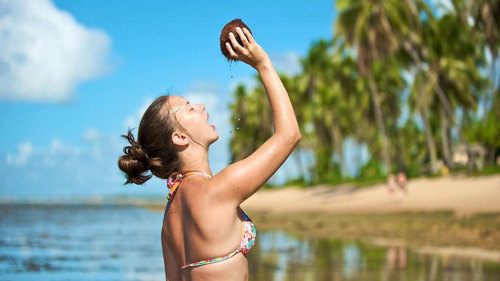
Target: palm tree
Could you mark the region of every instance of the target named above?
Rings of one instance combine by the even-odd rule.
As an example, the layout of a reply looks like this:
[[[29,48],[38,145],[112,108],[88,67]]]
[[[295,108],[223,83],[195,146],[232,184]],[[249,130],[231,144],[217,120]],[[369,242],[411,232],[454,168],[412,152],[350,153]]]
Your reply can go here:
[[[397,171],[402,171],[406,170],[406,165],[404,157],[404,147],[398,122],[403,108],[402,100],[403,92],[407,86],[405,81],[402,76],[401,66],[398,60],[396,58],[389,60],[388,58],[383,66],[378,62],[374,64],[374,71],[373,73],[378,86],[384,90],[386,97],[385,102],[382,107],[383,113],[387,117],[385,121],[388,131],[388,135],[391,139],[394,149],[391,150],[391,157],[397,164]]]
[[[292,154],[295,160],[300,173],[299,178],[305,179],[306,169],[303,160],[300,153],[305,150],[314,147],[310,145],[312,136],[307,133],[305,113],[307,104],[307,94],[306,90],[307,84],[307,77],[301,74],[294,76],[290,76],[283,73],[279,73],[280,78],[284,86],[287,91],[294,109],[301,133],[303,137],[301,142],[297,146]]]
[[[495,62],[498,57],[500,42],[500,0],[470,0],[466,1],[462,0],[456,0],[452,2],[455,10],[464,24],[467,25],[471,24],[479,38],[478,39],[482,46],[488,46],[489,51],[492,58],[490,66],[490,79],[493,82],[489,91],[485,91],[483,110],[484,116],[486,116],[488,109],[488,104],[493,105],[496,98],[495,91],[496,87],[495,83],[497,79],[495,72]],[[488,97],[488,92],[492,96]]]
[[[314,141],[311,146],[317,155],[316,164],[317,179],[324,181],[336,181],[347,170],[344,166],[344,140],[355,131],[355,117],[360,116],[359,112],[366,109],[361,108],[356,98],[357,84],[357,71],[356,62],[352,57],[346,56],[341,45],[334,41],[319,40],[313,43],[306,57],[300,59],[303,66],[303,76],[309,80],[303,96],[307,99],[308,103],[299,106],[304,109],[306,123],[311,124],[314,131]]]
[[[426,70],[419,68],[415,74],[413,83],[410,90],[410,108],[414,111],[418,112],[423,122],[423,126],[424,130],[429,161],[429,169],[431,174],[435,174],[438,172],[437,159],[437,153],[435,141],[431,126],[429,109],[433,100],[433,96],[430,87],[432,86],[428,84],[426,79],[427,75]]]
[[[470,31],[454,14],[447,14],[436,20],[430,22],[424,36],[429,52],[429,56],[425,59],[429,67],[428,69],[426,82],[429,86],[430,94],[439,98],[439,115],[441,120],[442,140],[442,146],[444,161],[450,167],[452,166],[451,155],[451,147],[450,130],[451,126],[457,123],[453,113],[450,116],[449,109],[453,112],[454,108],[459,107],[464,110],[475,110],[477,106],[478,96],[484,86],[485,81],[480,75],[477,69],[477,64],[476,55],[477,47],[474,43],[470,41]],[[461,138],[461,128],[457,127],[460,136]]]
[[[237,100],[228,107],[232,113],[231,123],[233,128],[230,144],[231,158],[231,162],[240,160],[248,156],[254,151],[272,135],[272,114],[268,104],[267,96],[263,87],[261,84],[248,93],[244,85],[239,84],[236,88],[233,94]],[[259,79],[257,75],[253,79]]]
[[[328,71],[331,67],[331,61],[328,53],[331,43],[321,39],[320,41],[313,43],[306,57],[300,59],[302,65],[304,74],[308,80],[305,92],[305,96],[308,102],[304,105],[304,115],[309,125],[313,128],[314,134],[311,145],[315,156],[315,163],[313,177],[313,181],[318,182],[324,182],[334,178],[332,175],[336,168],[332,157],[335,150],[332,144],[336,144],[339,140],[335,139],[330,129],[332,120],[331,108],[325,105],[322,100],[325,96],[329,86],[327,81]]]
[[[454,6],[461,15],[464,22],[470,17],[472,20],[472,24],[474,29],[480,37],[480,42],[484,45],[488,47],[491,56],[490,69],[490,76],[491,86],[489,90],[484,92],[483,105],[483,120],[487,123],[491,118],[488,114],[488,107],[490,104],[492,112],[494,110],[500,89],[498,84],[496,84],[498,79],[496,72],[495,63],[498,59],[500,44],[500,0],[470,0],[465,5],[460,1],[454,1]],[[494,164],[495,153],[496,147],[489,147],[488,156],[490,164]],[[500,118],[495,121],[500,123]]]
[[[475,57],[476,47],[470,40],[470,29],[452,15],[446,15],[439,19],[435,19],[425,3],[420,3],[416,1],[407,1],[410,12],[422,11],[425,15],[425,22],[416,17],[406,17],[414,19],[410,22],[409,30],[400,37],[403,50],[408,54],[416,68],[415,78],[411,90],[411,103],[420,114],[423,121],[429,155],[430,167],[433,173],[437,172],[436,161],[436,150],[429,119],[430,113],[428,109],[436,102],[440,104],[436,107],[441,121],[442,149],[443,159],[447,165],[451,167],[451,149],[450,128],[457,123],[454,114],[454,110],[458,105],[463,106],[466,110],[475,108],[477,101],[477,92],[480,87],[481,79],[477,70]]]
[[[399,47],[395,33],[403,33],[404,24],[403,26],[404,19],[400,17],[405,9],[405,3],[398,0],[340,0],[336,2],[338,14],[334,27],[334,33],[336,37],[341,37],[345,38],[345,43],[356,50],[359,69],[361,76],[367,79],[372,101],[376,123],[380,134],[382,146],[382,155],[383,161],[386,171],[391,170],[391,165],[389,149],[389,142],[381,105],[384,101],[384,95],[377,86],[373,73],[372,68],[374,62],[379,60],[383,62],[397,51]]]
[[[425,94],[429,92],[427,81],[428,77],[428,69],[426,61],[429,55],[429,50],[424,42],[423,35],[424,29],[434,18],[431,10],[425,2],[420,0],[405,0],[406,9],[403,10],[404,13],[402,18],[406,20],[402,32],[396,33],[402,51],[398,57],[399,61],[409,70],[413,70],[414,77],[412,85],[410,87],[410,96],[409,101],[410,109],[418,112],[423,122],[429,163],[429,169],[432,175],[438,172],[437,160],[437,153],[436,146],[431,127],[429,110],[431,98]],[[445,98],[441,98],[445,107],[449,104]],[[451,113],[451,108],[447,107],[447,112]]]

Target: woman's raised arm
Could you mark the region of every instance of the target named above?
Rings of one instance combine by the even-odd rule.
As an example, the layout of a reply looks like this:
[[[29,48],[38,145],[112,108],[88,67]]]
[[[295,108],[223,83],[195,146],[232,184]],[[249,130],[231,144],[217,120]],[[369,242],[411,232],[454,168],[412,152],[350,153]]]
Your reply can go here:
[[[257,44],[249,31],[237,28],[238,34],[244,46],[239,45],[234,36],[230,34],[231,45],[225,44],[232,58],[245,62],[257,70],[264,86],[272,109],[274,124],[274,133],[270,138],[248,157],[230,165],[215,175],[210,181],[210,187],[207,192],[214,201],[221,203],[225,203],[237,206],[257,191],[278,169],[285,161],[292,152],[301,139],[301,135],[294,111],[286,90],[265,51]]]

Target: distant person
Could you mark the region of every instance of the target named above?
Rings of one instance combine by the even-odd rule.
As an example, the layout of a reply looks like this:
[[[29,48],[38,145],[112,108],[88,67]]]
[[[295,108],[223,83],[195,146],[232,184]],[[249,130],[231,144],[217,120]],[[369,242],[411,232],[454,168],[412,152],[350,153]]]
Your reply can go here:
[[[142,184],[153,176],[144,174],[148,171],[159,178],[166,179],[169,189],[161,233],[161,240],[165,270],[166,280],[232,280],[239,281],[248,280],[249,270],[246,256],[256,241],[256,230],[254,224],[239,205],[261,188],[286,160],[302,138],[289,96],[267,54],[254,39],[248,30],[239,28],[237,32],[242,42],[241,46],[236,40],[234,34],[230,34],[230,42],[226,47],[233,59],[243,61],[258,71],[267,95],[274,117],[274,134],[249,156],[226,167],[215,175],[212,175],[208,157],[209,146],[220,138],[214,126],[208,123],[209,116],[203,104],[194,104],[180,96],[160,96],[147,108],[140,122],[137,141],[129,129],[127,138],[131,145],[124,148],[125,155],[119,157],[118,166],[126,175],[128,183]]]
[[[390,196],[391,196],[397,191],[398,187],[396,182],[396,178],[394,174],[393,175],[392,173],[388,175],[387,184],[387,190]]]
[[[405,172],[404,171],[400,171],[398,174],[397,179],[397,184],[399,188],[404,194],[408,194],[407,181],[407,177]]]
[[[386,259],[389,270],[393,270],[397,264],[398,268],[398,269],[403,270],[407,265],[407,254],[406,250],[407,249],[402,246],[390,246],[387,251],[386,254]]]

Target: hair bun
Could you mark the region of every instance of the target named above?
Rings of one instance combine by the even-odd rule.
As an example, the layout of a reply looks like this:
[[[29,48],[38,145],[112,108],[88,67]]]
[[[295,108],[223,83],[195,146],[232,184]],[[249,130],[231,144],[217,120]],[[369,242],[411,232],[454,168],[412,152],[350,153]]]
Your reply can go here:
[[[143,174],[151,168],[151,162],[149,157],[143,148],[140,143],[136,142],[132,133],[130,129],[127,135],[122,135],[122,137],[126,138],[131,145],[123,147],[124,156],[123,154],[119,159],[118,164],[121,170],[127,174],[128,178],[126,183],[132,183],[141,184],[151,177],[150,175],[144,176]]]
[[[145,170],[149,170],[150,167],[149,158],[147,154],[139,143],[135,143],[130,146],[128,155],[132,157],[131,158],[140,162],[144,165]]]

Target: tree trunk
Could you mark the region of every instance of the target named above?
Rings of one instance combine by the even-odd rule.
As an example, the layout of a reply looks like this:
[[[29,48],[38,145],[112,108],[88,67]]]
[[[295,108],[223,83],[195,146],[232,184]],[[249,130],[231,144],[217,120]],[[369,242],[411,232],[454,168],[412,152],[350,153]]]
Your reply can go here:
[[[332,122],[333,120],[332,132],[332,136],[334,148],[334,150],[337,154],[339,158],[340,173],[342,176],[342,174],[345,170],[343,158],[343,139],[338,120],[334,117],[333,116]]]
[[[404,147],[402,143],[401,136],[399,129],[396,123],[395,130],[397,145],[397,155],[398,167],[399,171],[405,171],[405,173],[407,172],[406,169],[406,165],[404,159]]]
[[[428,115],[426,109],[420,109],[420,115],[421,115],[424,122],[424,126],[426,139],[426,142],[429,154],[430,164],[431,173],[434,174],[438,172],[437,167],[437,160],[435,143],[433,138],[429,120]]]
[[[437,78],[438,80],[436,84],[436,91],[441,102],[441,108],[443,108],[444,112],[452,123],[455,123],[455,119],[453,114],[453,110],[449,101],[445,94],[443,89],[441,87],[439,79],[439,72]]]
[[[450,145],[450,141],[448,137],[448,128],[449,126],[447,117],[444,109],[443,106],[439,107],[440,111],[441,127],[442,141],[443,159],[446,165],[450,170],[451,168],[451,153],[449,149],[450,148],[449,143]]]
[[[381,135],[382,141],[382,155],[385,172],[390,172],[391,168],[390,156],[389,151],[389,145],[382,112],[379,98],[379,94],[375,83],[373,75],[369,73],[368,75],[368,79],[370,90],[372,100],[374,108],[375,114],[376,123]]]

